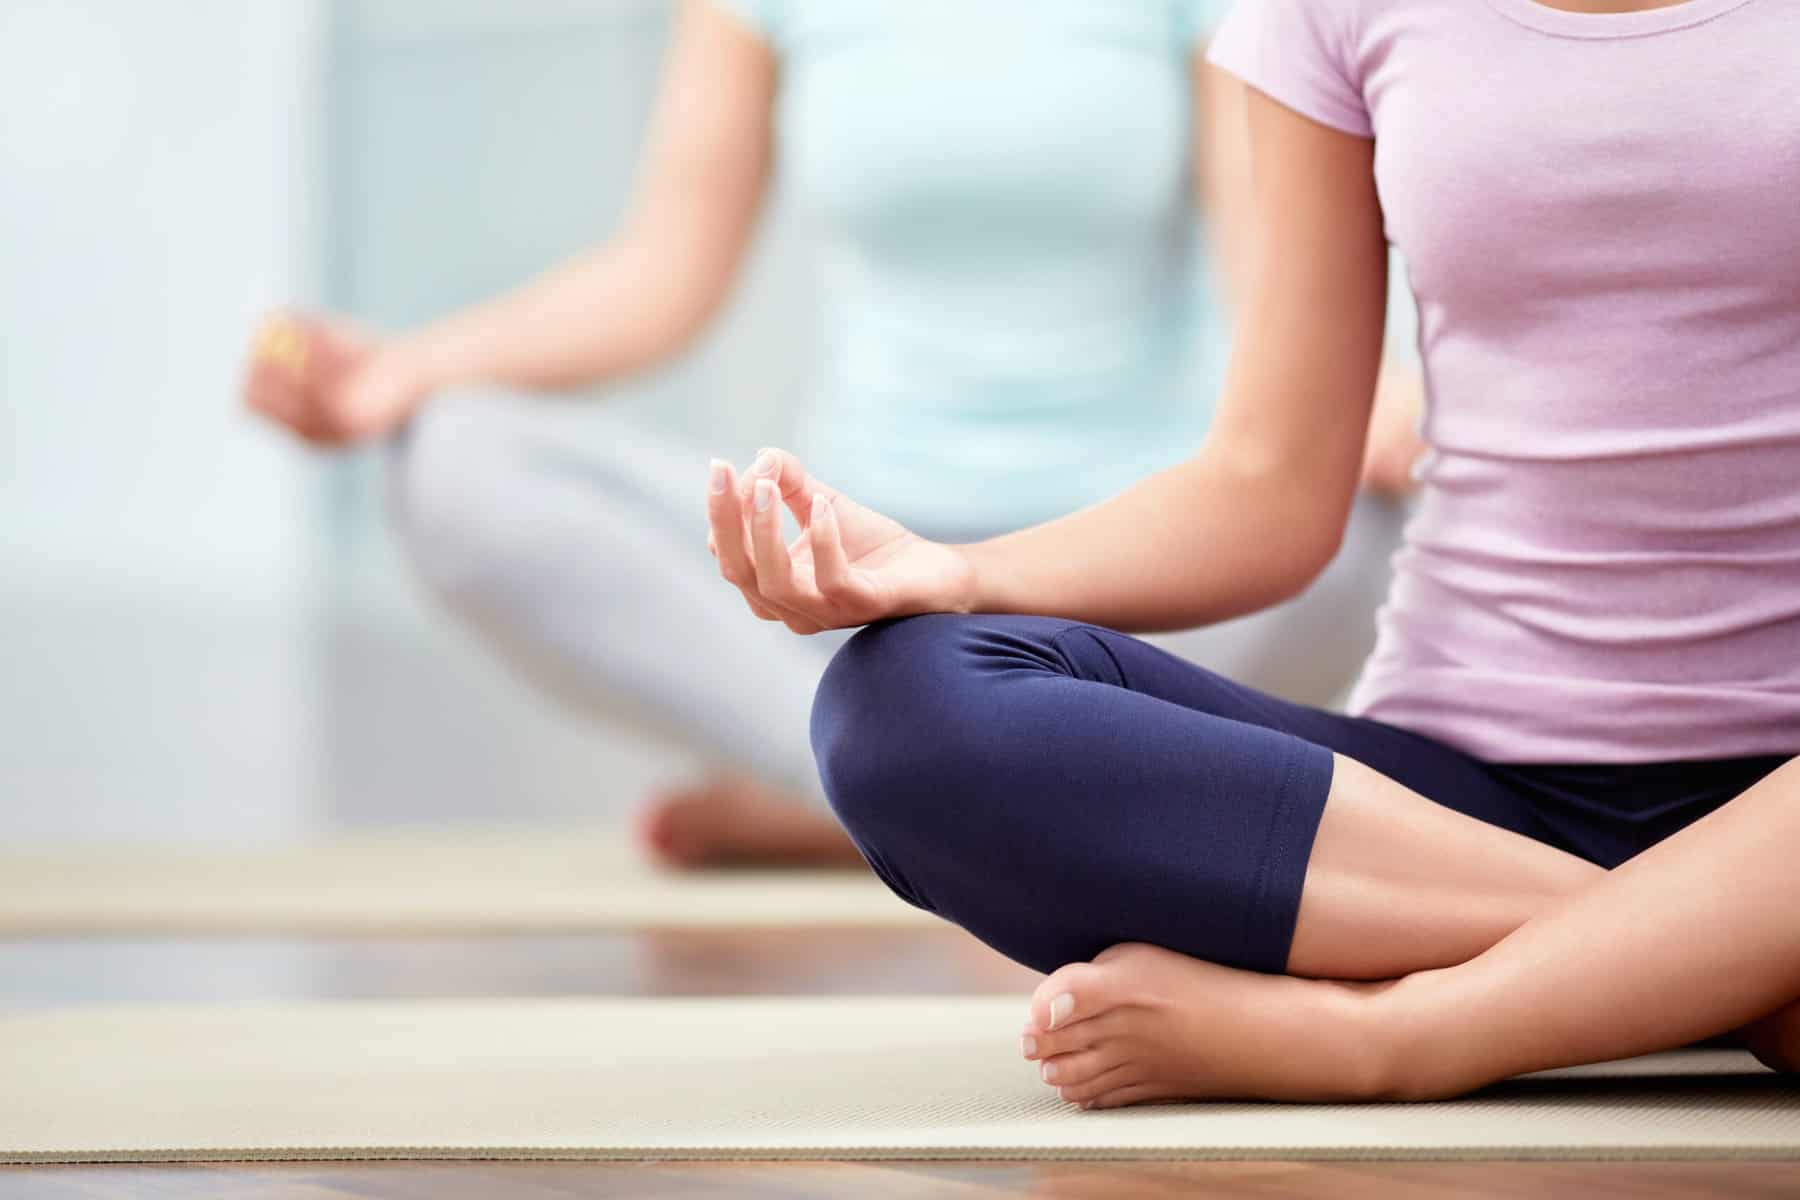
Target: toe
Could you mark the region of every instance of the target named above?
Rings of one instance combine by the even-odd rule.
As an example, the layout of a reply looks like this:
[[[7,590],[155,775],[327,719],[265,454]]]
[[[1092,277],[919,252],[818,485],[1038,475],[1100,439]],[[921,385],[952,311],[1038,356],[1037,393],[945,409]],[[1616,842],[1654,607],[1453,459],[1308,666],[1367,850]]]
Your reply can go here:
[[[1034,993],[1031,1004],[1031,1022],[1037,1032],[1051,1032],[1100,1015],[1114,1007],[1118,1002],[1113,984],[1113,973],[1103,966],[1091,963],[1078,963],[1062,967],[1042,981]]]
[[[1146,1068],[1140,1063],[1120,1063],[1084,1083],[1057,1087],[1059,1097],[1066,1102],[1086,1107],[1093,1105],[1101,1097],[1116,1094],[1130,1088],[1142,1086],[1146,1079]]]
[[[1741,1030],[1742,1041],[1764,1065],[1781,1074],[1800,1074],[1800,1005],[1794,1005]]]
[[[685,800],[678,793],[658,797],[639,812],[636,822],[636,834],[639,845],[652,860],[666,867],[683,868],[695,865],[695,850],[685,828],[684,814]]]
[[[1085,1086],[1114,1070],[1124,1060],[1116,1042],[1076,1053],[1064,1054],[1040,1062],[1040,1076],[1044,1083],[1063,1089]]]
[[[1089,1050],[1097,1045],[1120,1035],[1124,1030],[1124,1014],[1114,1009],[1084,1021],[1077,1021],[1064,1025],[1053,1031],[1041,1031],[1034,1026],[1027,1029],[1021,1037],[1021,1050],[1026,1059],[1037,1061]]]
[[[668,819],[665,804],[653,803],[638,811],[632,821],[636,838],[641,846],[652,854],[660,854],[666,851],[669,838]]]
[[[1086,1101],[1074,1101],[1089,1109],[1111,1109],[1192,1098],[1180,1089],[1171,1085],[1152,1083],[1132,1083],[1098,1094]]]

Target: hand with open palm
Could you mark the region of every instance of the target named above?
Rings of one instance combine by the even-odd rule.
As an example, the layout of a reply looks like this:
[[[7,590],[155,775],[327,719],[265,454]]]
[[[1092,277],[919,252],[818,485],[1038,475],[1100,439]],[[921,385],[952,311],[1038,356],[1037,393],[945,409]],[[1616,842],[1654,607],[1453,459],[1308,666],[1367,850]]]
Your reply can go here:
[[[967,558],[955,548],[919,537],[897,522],[859,504],[808,475],[798,459],[783,450],[765,450],[741,479],[725,461],[712,463],[709,484],[710,545],[725,580],[740,589],[753,613],[802,634],[863,625],[884,618],[939,611],[968,611],[973,597],[973,570]],[[802,529],[791,546],[782,538],[782,509],[792,512]]]

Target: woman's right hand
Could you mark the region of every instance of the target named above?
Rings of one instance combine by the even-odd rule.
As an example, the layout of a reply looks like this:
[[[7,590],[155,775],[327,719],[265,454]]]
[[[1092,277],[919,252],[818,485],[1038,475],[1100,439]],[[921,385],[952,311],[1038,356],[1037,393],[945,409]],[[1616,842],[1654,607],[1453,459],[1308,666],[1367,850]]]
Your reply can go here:
[[[430,393],[428,377],[394,343],[386,342],[341,320],[283,313],[266,320],[255,338],[243,386],[245,406],[283,425],[307,441],[320,446],[348,446],[383,435],[402,424]]]
[[[783,450],[764,450],[741,480],[728,463],[716,460],[711,465],[708,502],[711,548],[723,578],[741,591],[753,614],[802,634],[863,625],[886,618],[940,611],[968,612],[974,605],[974,571],[967,557],[956,548],[919,537],[895,521],[866,508],[809,476],[797,458]],[[781,521],[784,506],[800,522],[801,534],[791,545],[784,544]]]

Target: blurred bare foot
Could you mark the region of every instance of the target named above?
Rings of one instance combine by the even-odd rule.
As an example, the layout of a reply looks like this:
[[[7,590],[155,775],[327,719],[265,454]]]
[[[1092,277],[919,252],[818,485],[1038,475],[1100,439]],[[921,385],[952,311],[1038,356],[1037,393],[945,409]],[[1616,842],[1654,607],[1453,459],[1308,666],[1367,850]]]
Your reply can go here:
[[[658,796],[639,816],[636,829],[641,846],[659,864],[680,869],[721,866],[816,867],[863,866],[863,858],[829,811],[741,776],[717,775]]]

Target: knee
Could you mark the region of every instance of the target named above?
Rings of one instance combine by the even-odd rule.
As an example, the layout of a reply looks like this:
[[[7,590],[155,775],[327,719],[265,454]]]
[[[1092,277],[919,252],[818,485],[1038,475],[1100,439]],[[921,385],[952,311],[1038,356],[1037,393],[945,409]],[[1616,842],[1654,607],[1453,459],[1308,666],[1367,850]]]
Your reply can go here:
[[[386,502],[390,524],[413,570],[434,595],[458,608],[486,609],[498,591],[511,585],[518,572],[514,559],[524,551],[526,534],[509,515],[507,475],[519,469],[518,448],[505,419],[503,401],[479,397],[445,397],[420,412],[390,448],[386,473]]]
[[[909,904],[939,912],[928,886],[930,871],[920,874],[921,846],[930,862],[934,847],[941,851],[960,778],[968,772],[967,753],[952,713],[958,707],[962,625],[966,618],[928,615],[864,628],[838,651],[822,679],[812,709],[811,736],[820,779],[831,807],[881,879]]]
[[[835,811],[853,832],[867,825],[867,818],[885,808],[894,791],[914,786],[918,768],[924,765],[913,751],[926,738],[933,713],[925,698],[932,681],[950,677],[954,671],[956,618],[928,616],[871,626],[859,632],[837,652],[822,679],[812,709],[811,735],[822,782]]]
[[[1033,659],[1040,618],[976,617],[939,614],[880,624],[861,631],[838,652],[822,679],[813,707],[811,733],[820,775],[831,804],[848,829],[862,837],[919,832],[921,826],[952,818],[962,796],[996,766],[992,722],[982,716],[997,705],[992,689],[1008,677],[1008,667],[1044,666]]]

